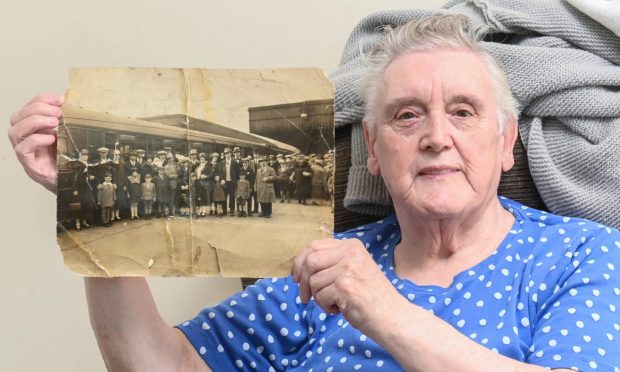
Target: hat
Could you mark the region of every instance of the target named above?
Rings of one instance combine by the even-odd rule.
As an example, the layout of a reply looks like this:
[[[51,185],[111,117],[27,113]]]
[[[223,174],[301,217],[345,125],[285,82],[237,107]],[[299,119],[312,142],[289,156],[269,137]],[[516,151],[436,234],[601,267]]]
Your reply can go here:
[[[105,175],[103,176],[108,177],[112,177],[112,176],[111,172],[105,172]]]
[[[234,147],[233,152],[238,153],[242,152],[241,151],[239,147]]]
[[[145,178],[150,177],[152,177],[150,173],[146,173],[145,176]]]
[[[212,158],[219,158],[219,153],[215,152],[210,155]]]
[[[99,152],[109,152],[109,149],[105,147],[101,147],[96,150]]]
[[[89,153],[88,149],[83,149],[80,151],[80,155],[88,155]]]
[[[259,158],[259,162],[267,162],[268,160],[266,156],[260,156]]]
[[[193,148],[191,149],[189,154],[192,155],[197,155],[197,149]]]
[[[159,155],[166,155],[167,153],[166,151],[162,150],[161,150],[156,153]]]
[[[200,158],[206,158],[206,154],[205,153],[201,153],[197,156]]]
[[[139,169],[137,167],[133,167],[132,169],[131,167],[131,172],[135,172],[133,171],[138,172],[139,172]]]
[[[132,156],[136,157],[137,155],[138,154],[134,151],[131,151],[129,155],[131,157]]]
[[[168,152],[171,152],[172,148],[173,147],[168,146],[166,146],[162,148]]]
[[[241,161],[243,163],[248,163],[249,161],[249,159],[247,158],[242,158]]]
[[[230,147],[229,149],[228,147],[224,149],[224,154],[229,153],[231,152]]]
[[[272,153],[270,156],[269,154],[269,158],[270,160],[275,159],[275,157]]]
[[[145,153],[145,150],[141,149],[137,149],[136,152],[137,153]]]

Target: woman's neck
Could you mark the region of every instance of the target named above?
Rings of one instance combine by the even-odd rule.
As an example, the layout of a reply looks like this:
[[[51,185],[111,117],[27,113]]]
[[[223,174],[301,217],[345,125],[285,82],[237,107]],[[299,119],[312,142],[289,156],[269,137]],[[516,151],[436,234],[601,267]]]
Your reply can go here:
[[[400,277],[409,279],[419,285],[437,285],[445,287],[450,285],[455,275],[487,258],[498,246],[508,233],[514,221],[514,216],[502,207],[498,199],[494,198],[485,206],[458,217],[449,219],[434,219],[409,213],[400,213],[397,209],[397,214],[402,233],[402,238],[394,253],[394,267],[396,272]]]

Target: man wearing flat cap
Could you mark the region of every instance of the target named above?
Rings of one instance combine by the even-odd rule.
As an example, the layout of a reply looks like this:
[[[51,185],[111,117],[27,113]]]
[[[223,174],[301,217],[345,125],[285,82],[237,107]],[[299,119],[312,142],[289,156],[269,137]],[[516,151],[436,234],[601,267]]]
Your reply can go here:
[[[137,161],[140,166],[145,162],[145,158],[144,160],[145,154],[146,156],[145,150],[141,149],[137,149],[136,151],[137,157]]]
[[[166,151],[162,150],[161,150],[157,152],[157,157],[153,159],[153,165],[157,167],[158,171],[161,167],[162,170],[166,163],[166,155],[167,155]]]

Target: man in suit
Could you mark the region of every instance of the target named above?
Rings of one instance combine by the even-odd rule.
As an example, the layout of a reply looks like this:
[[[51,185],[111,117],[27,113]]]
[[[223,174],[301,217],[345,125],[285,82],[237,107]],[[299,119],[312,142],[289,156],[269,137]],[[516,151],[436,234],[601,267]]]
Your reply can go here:
[[[197,149],[193,148],[190,150],[189,157],[189,161],[190,165],[192,168],[196,166],[199,162]]]
[[[221,174],[221,179],[226,182],[225,192],[228,205],[228,214],[233,217],[236,208],[235,195],[236,184],[238,179],[239,171],[239,166],[233,158],[231,150],[229,148],[225,148],[224,153],[224,160],[222,160],[220,164]],[[224,206],[226,209],[226,201]]]
[[[131,169],[135,168],[140,169],[140,165],[138,162],[137,157],[137,153],[134,151],[132,151],[129,155],[129,161],[126,168]]]
[[[136,151],[137,157],[137,161],[140,166],[144,163],[146,162],[144,158],[146,155],[146,154],[145,150],[141,149],[137,149]]]
[[[242,164],[242,155],[240,147],[235,146],[233,150],[233,158],[240,168],[241,168]]]
[[[260,166],[256,173],[255,186],[258,201],[261,206],[261,212],[259,217],[271,218],[272,210],[272,204],[275,200],[274,182],[277,178],[276,171],[268,165],[268,161],[266,157],[260,158]]]
[[[167,155],[166,151],[162,150],[161,150],[157,152],[157,157],[153,159],[153,165],[157,167],[157,170],[162,169],[166,164],[166,155]]]

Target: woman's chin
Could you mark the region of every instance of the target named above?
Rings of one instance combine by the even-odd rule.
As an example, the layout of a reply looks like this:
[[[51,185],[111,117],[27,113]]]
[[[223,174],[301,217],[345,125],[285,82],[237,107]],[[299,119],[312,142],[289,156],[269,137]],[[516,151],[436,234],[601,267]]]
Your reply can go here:
[[[410,211],[413,211],[421,217],[427,219],[445,219],[456,218],[464,212],[466,206],[462,198],[455,197],[455,195],[434,195],[431,197],[423,197],[412,203],[411,202],[407,203],[410,207],[406,208]]]

